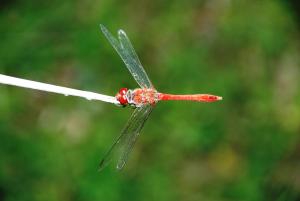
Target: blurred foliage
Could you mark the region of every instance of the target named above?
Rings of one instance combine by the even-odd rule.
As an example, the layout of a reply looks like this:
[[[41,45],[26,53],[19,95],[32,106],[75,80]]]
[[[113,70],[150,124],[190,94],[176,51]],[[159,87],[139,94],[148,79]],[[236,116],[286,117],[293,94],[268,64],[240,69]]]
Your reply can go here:
[[[0,2],[0,73],[23,78],[113,95],[120,87],[136,88],[136,84],[119,57],[99,30],[99,23],[103,24],[115,34],[119,27],[127,32],[147,72],[158,90],[173,93],[210,93],[224,96],[224,101],[212,104],[184,103],[175,102],[159,103],[147,122],[124,170],[118,173],[112,165],[97,173],[98,162],[120,132],[133,109],[119,108],[109,104],[6,86],[0,86],[0,200],[45,201],[63,200],[82,201],[150,200],[161,201],[183,200],[187,201],[210,200],[220,201],[237,200],[300,200],[300,131],[299,28],[292,5],[285,1],[248,1],[218,0],[166,1],[69,0],[61,1],[13,0]]]

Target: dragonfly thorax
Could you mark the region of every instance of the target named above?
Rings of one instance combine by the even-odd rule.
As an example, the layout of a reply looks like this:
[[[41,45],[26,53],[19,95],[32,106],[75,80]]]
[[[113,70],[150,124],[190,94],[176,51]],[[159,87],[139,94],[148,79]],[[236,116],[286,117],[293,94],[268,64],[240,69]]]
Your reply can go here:
[[[121,88],[118,93],[117,92],[116,98],[122,106],[127,106],[128,104],[135,107],[141,107],[144,105],[150,105],[148,104],[154,105],[158,102],[159,98],[159,94],[158,93],[155,89],[149,88],[145,88],[143,89],[139,88],[132,90],[130,90],[126,88]]]

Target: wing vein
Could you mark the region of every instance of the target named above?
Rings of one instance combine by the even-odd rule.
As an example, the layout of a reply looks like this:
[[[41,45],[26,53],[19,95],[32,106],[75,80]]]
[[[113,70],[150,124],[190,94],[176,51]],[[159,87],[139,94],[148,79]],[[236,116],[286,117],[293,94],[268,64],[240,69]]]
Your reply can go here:
[[[109,164],[114,156],[117,155],[118,159],[117,164],[117,169],[120,170],[123,168],[127,161],[129,153],[130,153],[140,133],[140,131],[143,127],[145,122],[148,118],[151,112],[153,107],[150,105],[145,105],[147,106],[136,108],[134,111],[128,121],[121,133],[119,137],[116,139],[114,143],[101,161],[99,165],[99,170],[102,170],[105,166]]]
[[[127,68],[141,88],[152,88],[153,86],[144,69],[132,45],[129,39],[126,34],[123,30],[119,30],[118,33],[119,40],[114,37],[103,25],[99,25],[103,33],[108,40],[117,52],[125,64]]]

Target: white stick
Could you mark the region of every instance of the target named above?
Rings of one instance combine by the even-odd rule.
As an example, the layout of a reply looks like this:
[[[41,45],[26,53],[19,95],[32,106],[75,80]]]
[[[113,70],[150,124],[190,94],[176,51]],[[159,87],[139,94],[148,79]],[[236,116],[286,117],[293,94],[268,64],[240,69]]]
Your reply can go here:
[[[85,98],[89,100],[98,100],[115,104],[119,104],[115,97],[111,96],[104,95],[92,92],[68,88],[49,84],[33,81],[17,78],[0,74],[0,83],[10,85],[33,89],[50,92],[61,94],[68,96],[68,95],[81,97]]]

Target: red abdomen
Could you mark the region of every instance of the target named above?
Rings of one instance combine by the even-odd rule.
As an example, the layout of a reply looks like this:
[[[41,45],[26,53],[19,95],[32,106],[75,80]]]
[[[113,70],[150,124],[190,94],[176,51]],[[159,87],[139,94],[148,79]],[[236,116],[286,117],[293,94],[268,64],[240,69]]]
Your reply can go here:
[[[174,100],[189,101],[206,102],[213,102],[217,101],[222,100],[222,97],[208,94],[202,94],[184,95],[180,95],[166,94],[160,93],[158,98],[160,99],[158,100]]]

